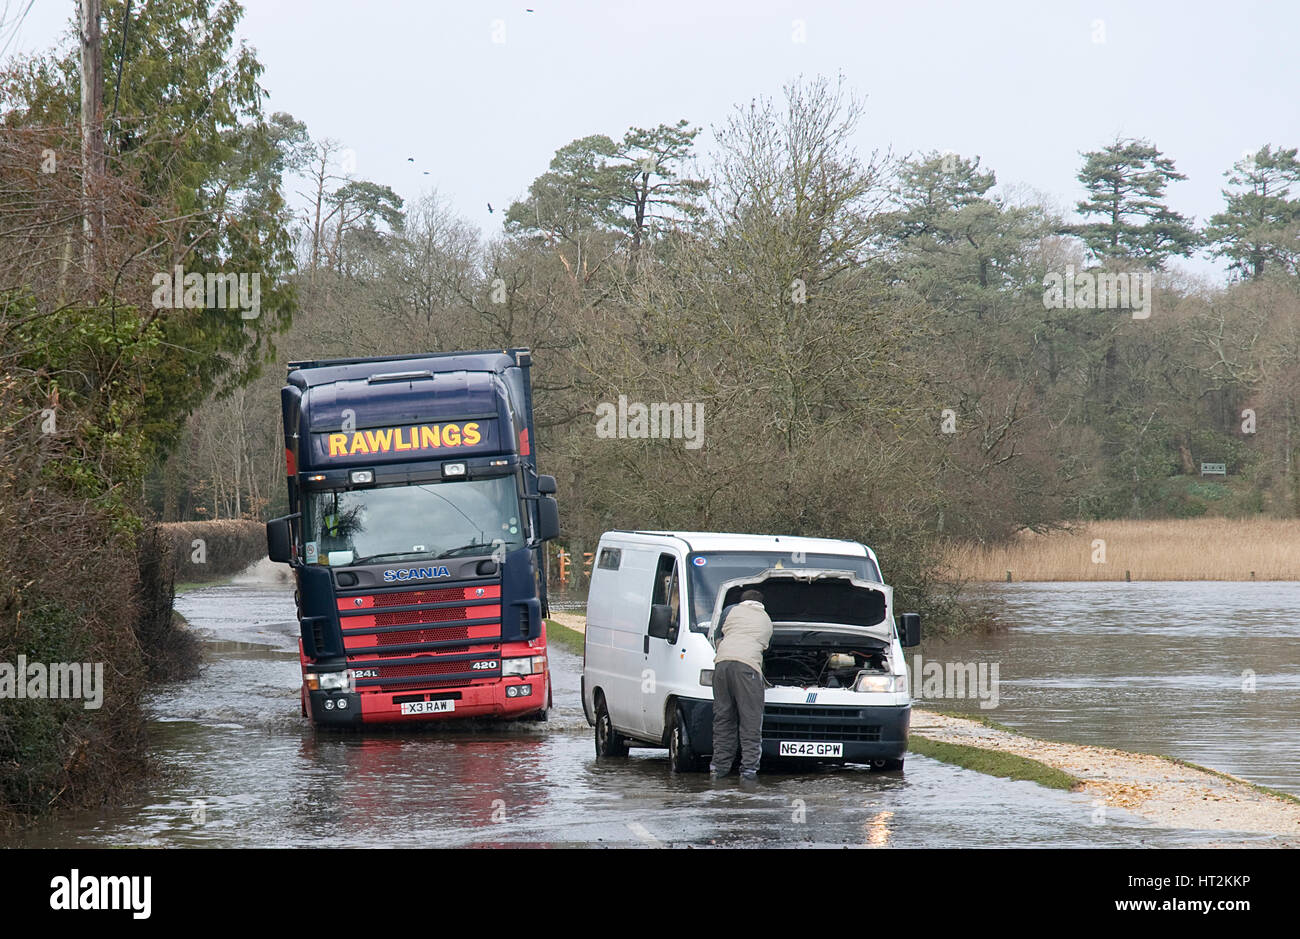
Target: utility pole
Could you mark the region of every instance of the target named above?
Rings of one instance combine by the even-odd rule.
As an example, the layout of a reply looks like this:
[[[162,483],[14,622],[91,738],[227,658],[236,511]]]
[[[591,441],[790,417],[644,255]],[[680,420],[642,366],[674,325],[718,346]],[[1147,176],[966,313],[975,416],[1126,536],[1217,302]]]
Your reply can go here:
[[[94,205],[104,170],[104,156],[102,98],[101,0],[80,0],[81,78],[81,144],[84,256],[87,275],[94,274],[96,248],[104,228],[102,216]]]

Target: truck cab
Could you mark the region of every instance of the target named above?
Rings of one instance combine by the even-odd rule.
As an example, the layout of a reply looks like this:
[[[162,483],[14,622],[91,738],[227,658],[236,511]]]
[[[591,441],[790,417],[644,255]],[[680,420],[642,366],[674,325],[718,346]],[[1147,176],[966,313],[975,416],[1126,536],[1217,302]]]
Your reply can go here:
[[[345,726],[469,717],[545,717],[551,699],[544,619],[547,614],[544,542],[559,533],[554,479],[536,472],[528,349],[291,363],[281,395],[290,514],[268,523],[268,554],[293,566],[301,634],[302,710],[319,726]]]

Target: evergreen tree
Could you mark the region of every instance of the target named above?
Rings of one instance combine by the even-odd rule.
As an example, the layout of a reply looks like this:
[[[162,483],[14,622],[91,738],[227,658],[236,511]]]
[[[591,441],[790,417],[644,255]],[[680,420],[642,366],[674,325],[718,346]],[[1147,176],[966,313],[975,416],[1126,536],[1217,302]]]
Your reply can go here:
[[[1066,227],[1063,231],[1081,238],[1097,260],[1141,261],[1159,270],[1170,256],[1188,256],[1198,246],[1199,238],[1189,219],[1169,209],[1165,203],[1165,191],[1168,183],[1187,178],[1175,170],[1174,163],[1148,141],[1135,139],[1118,140],[1100,150],[1085,153],[1083,166],[1077,177],[1088,191],[1088,198],[1078,203],[1076,208],[1080,215],[1099,220]]]
[[[1247,278],[1256,279],[1272,268],[1294,274],[1300,261],[1300,197],[1291,198],[1291,187],[1300,182],[1300,162],[1297,158],[1297,148],[1272,150],[1271,145],[1264,145],[1257,153],[1238,162],[1224,174],[1233,188],[1224,190],[1225,210],[1211,217],[1205,233],[1215,255],[1228,258],[1232,269]]]

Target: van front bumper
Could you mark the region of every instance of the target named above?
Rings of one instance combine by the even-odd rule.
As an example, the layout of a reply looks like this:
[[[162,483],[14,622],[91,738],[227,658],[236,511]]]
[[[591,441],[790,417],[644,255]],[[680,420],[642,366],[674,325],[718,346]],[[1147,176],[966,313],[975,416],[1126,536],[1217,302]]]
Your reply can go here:
[[[911,710],[911,705],[866,706],[774,703],[768,702],[764,708],[762,728],[762,751],[764,758],[809,762],[825,759],[847,762],[869,762],[874,760],[902,758],[906,752]],[[689,744],[698,754],[710,754],[713,749],[713,704],[712,700],[682,699],[680,703],[684,715]],[[816,743],[840,743],[842,756],[819,758],[780,756],[781,742]]]

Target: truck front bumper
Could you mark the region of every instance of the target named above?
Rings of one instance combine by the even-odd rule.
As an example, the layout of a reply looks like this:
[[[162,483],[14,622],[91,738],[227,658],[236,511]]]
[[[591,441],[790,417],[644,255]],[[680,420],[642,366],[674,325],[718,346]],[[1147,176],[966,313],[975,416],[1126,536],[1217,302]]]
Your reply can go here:
[[[511,719],[539,712],[548,706],[547,675],[537,674],[526,677],[512,677],[482,684],[432,689],[412,689],[399,692],[353,692],[307,691],[309,714],[316,726],[351,728],[377,724],[417,723],[465,719]],[[423,711],[418,706],[428,701],[450,701],[453,710]],[[417,706],[414,713],[403,713],[403,703]],[[525,688],[529,690],[523,694],[518,693]]]

